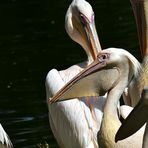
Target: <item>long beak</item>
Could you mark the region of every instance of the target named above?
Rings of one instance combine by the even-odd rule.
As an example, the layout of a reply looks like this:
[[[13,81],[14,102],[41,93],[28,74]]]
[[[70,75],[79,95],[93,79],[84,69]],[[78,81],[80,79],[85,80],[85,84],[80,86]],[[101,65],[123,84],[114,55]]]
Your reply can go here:
[[[97,90],[96,89],[94,84],[97,80],[97,72],[106,66],[106,63],[104,62],[100,62],[96,60],[93,63],[88,66],[89,67],[85,69],[76,76],[60,90],[50,99],[49,97],[49,102],[50,104],[54,102],[59,101],[70,99],[77,98],[75,97],[90,96],[97,96],[99,95]]]
[[[77,28],[77,32],[78,30],[82,37],[83,38],[81,38],[87,47],[86,47],[88,51],[86,52],[90,52],[93,59],[94,61],[97,57],[97,54],[102,50],[101,47],[97,33],[94,20],[91,21],[91,22],[87,20],[87,22],[85,24],[81,23],[80,19],[73,18],[73,23],[76,25],[73,25]]]
[[[118,140],[122,140],[132,135],[133,134],[142,127],[145,123],[146,122],[148,121],[148,89],[144,89],[142,95],[142,96],[139,102],[129,115],[123,122],[116,135],[115,139],[116,143]]]
[[[131,0],[131,2],[133,9],[136,21],[138,33],[140,45],[141,53],[143,57],[148,56],[148,1],[146,0]]]
[[[86,27],[85,28],[85,32],[86,30],[88,42],[90,42],[90,46],[91,50],[90,48],[91,55],[93,56],[93,59],[96,59],[97,58],[97,54],[102,50],[101,47],[97,33],[94,21],[89,23],[88,23]]]

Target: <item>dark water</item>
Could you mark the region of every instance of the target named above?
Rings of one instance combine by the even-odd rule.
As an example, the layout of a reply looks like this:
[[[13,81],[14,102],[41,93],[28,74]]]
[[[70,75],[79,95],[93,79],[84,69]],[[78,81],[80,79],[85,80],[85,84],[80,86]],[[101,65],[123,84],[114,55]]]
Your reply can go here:
[[[53,68],[62,69],[86,59],[86,57],[82,48],[71,40],[66,33],[64,27],[64,17],[71,0],[5,0],[1,0],[0,3],[0,69],[1,67],[0,76],[0,121],[12,140],[14,147],[23,148],[28,148],[37,147],[37,144],[47,142],[50,147],[57,147],[56,143],[49,127],[45,94],[45,90],[44,83],[47,72]],[[94,9],[96,16],[96,25],[101,44],[103,48],[112,47],[119,47],[127,49],[138,58],[140,57],[136,28],[131,6],[129,0],[120,1],[116,0],[89,0]]]

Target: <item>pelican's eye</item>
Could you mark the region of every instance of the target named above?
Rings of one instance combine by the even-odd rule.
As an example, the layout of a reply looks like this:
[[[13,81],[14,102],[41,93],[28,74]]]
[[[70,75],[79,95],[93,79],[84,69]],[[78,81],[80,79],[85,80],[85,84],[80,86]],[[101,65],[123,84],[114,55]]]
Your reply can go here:
[[[109,54],[105,53],[103,54],[97,56],[99,57],[97,57],[99,61],[99,62],[103,62],[109,58]]]
[[[87,24],[87,19],[84,15],[80,13],[80,18],[81,22],[85,27]]]

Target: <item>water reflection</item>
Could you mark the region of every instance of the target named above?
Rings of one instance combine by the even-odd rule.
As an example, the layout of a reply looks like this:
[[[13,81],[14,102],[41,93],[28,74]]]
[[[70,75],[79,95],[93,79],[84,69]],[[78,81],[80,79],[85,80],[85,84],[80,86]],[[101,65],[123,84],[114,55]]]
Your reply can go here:
[[[48,143],[50,147],[57,147],[56,143],[49,127],[46,102],[45,97],[45,90],[44,83],[47,72],[52,68],[63,69],[73,64],[83,61],[86,57],[80,46],[71,41],[65,31],[64,26],[64,17],[69,4],[72,1],[61,0],[57,1],[43,0],[32,0],[28,1],[24,0],[21,1],[17,0],[4,0],[0,2],[0,16],[1,20],[0,37],[0,47],[1,51],[0,58],[0,65],[1,69],[0,76],[1,79],[0,84],[0,121],[10,136],[15,147],[28,148],[37,147],[37,144],[42,143]],[[89,0],[93,7],[96,14],[96,25],[100,39],[103,48],[111,47],[121,47],[127,49],[137,57],[140,58],[138,51],[138,44],[136,28],[129,0],[120,2],[116,0],[104,1],[105,0],[93,1]]]

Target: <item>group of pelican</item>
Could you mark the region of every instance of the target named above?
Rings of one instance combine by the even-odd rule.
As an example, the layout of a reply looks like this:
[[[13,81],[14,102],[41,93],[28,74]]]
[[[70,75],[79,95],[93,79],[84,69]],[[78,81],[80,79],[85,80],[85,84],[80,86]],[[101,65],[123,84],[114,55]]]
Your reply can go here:
[[[148,148],[148,124],[145,129],[145,124],[148,120],[148,0],[131,0],[131,2],[134,12],[137,24],[141,52],[143,57],[142,63],[139,63],[135,57],[126,50],[117,48],[110,48],[102,50],[99,41],[95,25],[95,16],[92,8],[90,4],[84,0],[73,0],[68,9],[65,19],[65,27],[67,32],[72,39],[83,47],[88,57],[88,60],[72,66],[66,70],[58,71],[56,69],[52,69],[47,75],[46,80],[46,89],[50,126],[57,141],[60,147],[69,148],[98,148],[96,147],[105,148]],[[120,99],[122,94],[126,105],[120,105]],[[121,122],[120,118],[123,118],[123,122]]]

